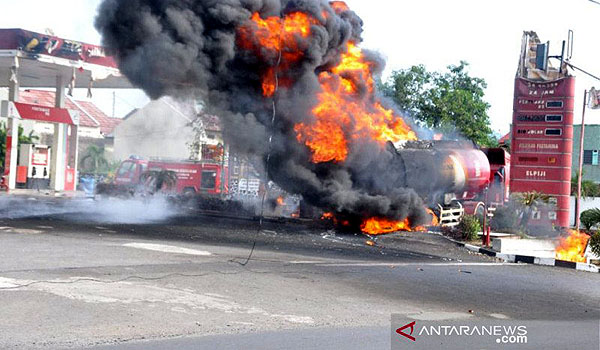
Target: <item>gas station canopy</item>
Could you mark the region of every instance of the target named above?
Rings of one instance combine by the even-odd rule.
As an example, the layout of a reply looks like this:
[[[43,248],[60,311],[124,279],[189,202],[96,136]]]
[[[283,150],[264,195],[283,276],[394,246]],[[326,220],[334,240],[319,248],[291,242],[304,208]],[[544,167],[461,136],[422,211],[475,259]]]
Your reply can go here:
[[[129,81],[121,74],[114,59],[106,55],[103,47],[59,38],[54,36],[32,32],[20,29],[0,29],[0,87],[8,87],[13,67],[17,67],[19,71],[19,85],[23,88],[52,88],[56,86],[57,77],[61,77],[63,81],[68,82],[75,78],[75,88],[110,88],[114,89],[127,88],[133,88]]]
[[[76,88],[87,88],[90,97],[93,88],[109,88],[113,89],[132,88],[131,84],[120,72],[114,59],[106,55],[103,47],[59,38],[55,36],[36,33],[19,29],[0,29],[0,87],[8,87],[8,101],[0,101],[0,116],[7,118],[5,165],[2,186],[8,190],[15,189],[19,175],[17,162],[18,146],[18,128],[21,120],[26,119],[55,124],[51,151],[52,161],[43,168],[43,173],[49,173],[50,185],[54,191],[72,191],[76,188],[79,140],[78,135],[79,121],[77,112],[65,109],[65,88],[69,86],[69,92]],[[45,106],[20,103],[19,92],[21,88],[55,88],[55,107],[51,108]],[[27,174],[33,174],[28,167]]]

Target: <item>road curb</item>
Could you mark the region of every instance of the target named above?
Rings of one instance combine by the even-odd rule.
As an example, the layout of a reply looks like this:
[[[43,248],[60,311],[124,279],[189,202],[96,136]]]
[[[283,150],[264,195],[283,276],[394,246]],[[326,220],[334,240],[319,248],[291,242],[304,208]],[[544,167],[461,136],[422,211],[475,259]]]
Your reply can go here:
[[[559,260],[552,258],[543,258],[531,256],[519,255],[501,254],[486,248],[484,248],[455,240],[440,233],[434,233],[470,251],[497,258],[510,263],[522,263],[546,266],[550,266],[573,269],[581,271],[596,273],[600,273],[600,268],[596,265],[584,263],[578,263]]]

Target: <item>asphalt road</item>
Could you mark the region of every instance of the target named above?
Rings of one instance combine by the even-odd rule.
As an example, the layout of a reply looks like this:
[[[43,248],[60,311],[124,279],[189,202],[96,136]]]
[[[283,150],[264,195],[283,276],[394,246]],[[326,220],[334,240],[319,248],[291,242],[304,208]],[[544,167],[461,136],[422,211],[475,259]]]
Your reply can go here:
[[[366,245],[366,236],[339,233],[314,225],[266,223],[262,228],[253,222],[205,217],[178,216],[175,212],[158,219],[150,214],[161,210],[141,207],[127,212],[141,220],[118,219],[110,215],[111,208],[122,210],[136,204],[110,203],[102,210],[90,208],[90,203],[45,205],[35,218],[30,217],[40,205],[18,202],[0,208],[5,215],[0,214],[0,349],[375,349],[390,349],[390,316],[431,321],[454,319],[474,321],[505,320],[561,320],[572,322],[600,319],[600,275],[540,266],[502,264],[488,257],[469,253],[435,234],[403,233],[378,238],[375,246]],[[589,334],[590,346],[599,335]],[[256,249],[248,261],[252,246]],[[550,341],[545,348],[554,349]]]

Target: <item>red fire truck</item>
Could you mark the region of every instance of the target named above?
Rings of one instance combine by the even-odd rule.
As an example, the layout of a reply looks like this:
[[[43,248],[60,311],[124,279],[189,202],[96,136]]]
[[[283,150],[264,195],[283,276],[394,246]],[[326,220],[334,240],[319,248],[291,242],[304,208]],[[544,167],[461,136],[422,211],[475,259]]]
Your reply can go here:
[[[147,171],[161,171],[165,170],[175,172],[177,176],[177,182],[175,187],[169,190],[172,193],[183,194],[196,194],[219,195],[228,193],[228,168],[221,163],[214,161],[199,161],[171,160],[157,159],[147,160],[132,156],[121,163],[116,173],[112,185],[115,186],[112,190],[119,189],[126,191],[136,191],[145,184],[141,180],[141,175]]]

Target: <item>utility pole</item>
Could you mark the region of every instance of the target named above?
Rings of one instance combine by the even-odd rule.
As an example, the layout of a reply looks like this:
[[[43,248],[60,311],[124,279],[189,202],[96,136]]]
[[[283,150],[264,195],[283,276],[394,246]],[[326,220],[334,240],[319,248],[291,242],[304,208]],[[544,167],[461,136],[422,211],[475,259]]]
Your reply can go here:
[[[113,91],[113,95],[112,108],[112,118],[115,118],[115,114],[116,100],[116,93],[117,92]]]
[[[588,91],[585,90],[581,125],[580,134],[579,162],[578,173],[577,195],[576,202],[575,219],[576,227],[576,231],[579,232],[580,228],[580,219],[581,197],[582,184],[583,168],[584,142],[585,128],[585,117],[587,102]]]

